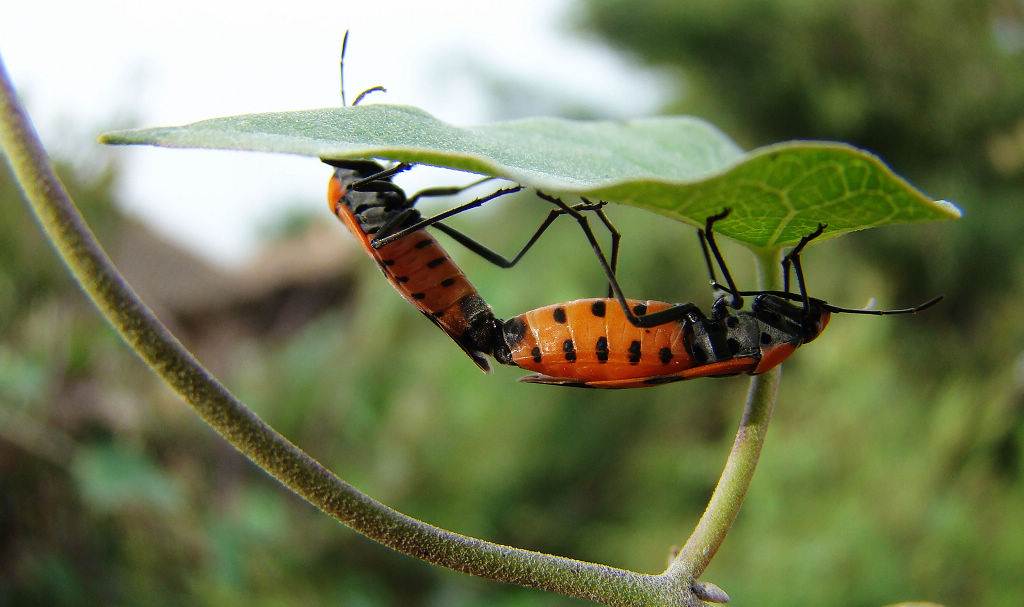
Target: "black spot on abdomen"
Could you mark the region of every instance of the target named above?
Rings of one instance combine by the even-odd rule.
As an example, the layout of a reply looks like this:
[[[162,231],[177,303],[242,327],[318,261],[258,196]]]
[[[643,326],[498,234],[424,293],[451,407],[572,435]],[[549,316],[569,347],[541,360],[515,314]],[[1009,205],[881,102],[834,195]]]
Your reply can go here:
[[[632,341],[628,349],[628,357],[629,363],[634,365],[639,363],[641,359],[641,345],[640,341]]]
[[[595,347],[595,352],[597,359],[600,363],[607,363],[609,356],[609,350],[607,337],[603,336],[597,340]]]
[[[576,358],[576,354],[575,347],[574,343],[572,339],[568,339],[563,342],[563,350],[565,354],[565,359],[570,362],[575,362]]]

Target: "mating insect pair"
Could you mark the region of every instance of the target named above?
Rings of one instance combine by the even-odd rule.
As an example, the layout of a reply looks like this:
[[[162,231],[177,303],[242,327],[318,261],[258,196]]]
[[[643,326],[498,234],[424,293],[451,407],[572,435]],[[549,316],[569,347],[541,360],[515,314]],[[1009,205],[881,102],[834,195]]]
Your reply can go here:
[[[424,222],[414,205],[422,197],[455,195],[488,179],[461,187],[428,189],[409,197],[393,181],[393,176],[411,167],[403,162],[387,168],[373,161],[323,159],[336,169],[329,183],[328,200],[331,211],[338,216],[400,294],[453,339],[484,372],[491,371],[487,356],[493,354],[502,325],[459,268],[423,228],[432,225],[492,263],[505,268],[515,265],[560,213],[554,210],[519,253],[511,259],[507,259],[444,224],[440,220],[521,188],[517,186],[503,189]],[[616,258],[618,236],[597,204],[591,205],[613,233],[612,265]],[[340,68],[342,105],[345,105],[344,84],[344,59],[348,36],[346,32],[342,47]],[[356,97],[352,105],[357,105],[368,93],[385,90],[378,86],[366,90]],[[578,204],[577,209],[588,208]]]
[[[402,163],[387,169],[373,161],[345,161],[325,160],[336,168],[328,187],[328,206],[341,220],[399,293],[453,339],[483,371],[490,372],[490,366],[485,354],[493,356],[500,362],[509,363],[500,340],[502,324],[452,259],[424,228],[431,226],[443,232],[490,262],[502,268],[512,267],[523,257],[559,215],[567,213],[579,217],[582,211],[593,210],[618,237],[598,204],[564,205],[551,211],[546,219],[519,252],[509,260],[440,221],[446,218],[522,188],[517,186],[504,188],[437,216],[424,220],[414,206],[421,197],[454,195],[481,182],[477,182],[461,187],[428,189],[409,197],[392,180],[393,176],[410,167]],[[617,237],[613,241],[613,265],[617,254]]]
[[[389,169],[368,161],[327,161],[337,168],[329,184],[329,205],[376,261],[395,289],[456,341],[485,372],[489,369],[485,353],[499,362],[538,372],[521,381],[585,387],[620,388],[649,386],[694,378],[763,373],[784,361],[802,344],[815,340],[835,312],[881,315],[915,313],[937,303],[941,297],[912,308],[880,311],[841,308],[807,295],[800,255],[806,244],[821,234],[824,226],[805,236],[783,260],[785,280],[783,291],[740,291],[735,284],[714,239],[714,224],[728,215],[728,210],[709,218],[698,234],[712,286],[721,293],[706,316],[697,305],[626,299],[614,273],[618,236],[598,203],[569,204],[539,191],[538,195],[556,207],[514,258],[509,261],[440,221],[521,188],[504,188],[432,218],[422,219],[413,206],[420,197],[454,194],[467,188],[436,188],[408,197],[390,179],[409,165],[400,164]],[[564,214],[577,219],[609,280],[610,297],[580,300],[547,306],[501,322],[461,271],[425,229],[431,225],[500,267],[510,267],[519,261],[557,217]],[[594,211],[613,233],[612,261],[608,263],[584,214]],[[798,292],[790,292],[790,272],[795,273]],[[742,311],[743,297],[754,297],[749,311]],[[717,282],[716,263],[726,284]]]
[[[891,314],[915,313],[937,303],[941,297],[909,309],[879,311],[842,309],[807,295],[799,254],[808,242],[821,234],[824,226],[803,238],[784,259],[784,291],[738,291],[715,242],[713,228],[729,211],[710,217],[698,233],[713,288],[723,292],[707,316],[693,303],[680,304],[626,299],[615,277],[619,235],[596,202],[571,205],[539,191],[537,195],[556,206],[515,257],[506,259],[440,221],[522,188],[518,186],[501,189],[432,218],[422,219],[414,204],[422,197],[454,195],[490,178],[462,187],[428,189],[409,197],[391,179],[411,166],[402,162],[388,169],[373,161],[324,159],[336,169],[329,183],[328,203],[400,294],[450,336],[482,370],[490,372],[487,354],[502,364],[515,365],[539,373],[521,379],[526,382],[609,388],[639,387],[693,378],[764,373],[790,356],[799,346],[818,337],[832,313]],[[580,224],[608,279],[608,298],[579,300],[541,308],[501,322],[454,262],[425,230],[432,226],[501,268],[515,265],[559,215],[570,215]],[[606,259],[584,213],[595,212],[612,234],[611,262]],[[799,293],[789,292],[790,269],[796,274]],[[741,311],[744,296],[754,297],[750,311]],[[715,264],[719,267],[727,284],[717,283]],[[356,97],[355,106],[367,93],[384,89],[375,86]],[[342,102],[344,106],[343,66],[347,32],[342,50]]]

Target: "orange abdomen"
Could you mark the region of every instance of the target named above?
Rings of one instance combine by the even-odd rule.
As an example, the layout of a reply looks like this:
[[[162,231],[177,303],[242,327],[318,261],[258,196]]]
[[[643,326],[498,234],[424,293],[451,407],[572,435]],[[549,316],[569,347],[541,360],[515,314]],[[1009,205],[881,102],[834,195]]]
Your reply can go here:
[[[377,262],[385,276],[402,296],[426,314],[436,317],[441,316],[466,295],[475,294],[476,290],[447,254],[425,230],[417,231],[375,250],[370,243],[372,235],[367,234],[349,208],[340,202],[343,192],[337,179],[333,178],[330,183],[328,196],[333,210],[346,226],[369,256]]]
[[[466,296],[478,292],[442,248],[426,231],[420,230],[386,245],[375,252],[384,273],[397,290],[409,301],[426,313],[439,317]]]
[[[485,327],[493,320],[493,314],[463,273],[438,243],[424,230],[418,230],[376,250],[371,244],[372,235],[365,232],[359,220],[344,201],[345,191],[337,177],[333,177],[329,183],[328,201],[332,210],[346,226],[366,253],[377,263],[385,276],[395,289],[453,339],[474,361],[482,370],[489,372],[490,366],[482,352],[490,352],[491,348],[487,335],[480,336],[481,325]]]
[[[683,322],[673,322],[649,328],[634,327],[626,318],[616,299],[583,299],[541,308],[516,317],[505,324],[505,340],[511,351],[513,361],[519,366],[555,378],[577,379],[583,382],[633,379],[674,374],[696,365],[687,348],[688,333]],[[652,313],[669,308],[674,304],[654,301],[627,300],[635,314]]]

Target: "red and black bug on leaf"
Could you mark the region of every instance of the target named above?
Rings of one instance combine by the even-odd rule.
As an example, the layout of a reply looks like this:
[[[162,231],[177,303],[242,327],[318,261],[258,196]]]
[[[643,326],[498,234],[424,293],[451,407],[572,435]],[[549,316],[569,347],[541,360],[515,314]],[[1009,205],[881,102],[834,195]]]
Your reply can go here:
[[[701,377],[723,377],[742,373],[757,374],[770,370],[792,355],[799,346],[812,341],[823,331],[833,313],[880,315],[917,313],[941,301],[941,296],[911,308],[892,310],[845,309],[807,295],[800,255],[806,245],[824,232],[824,224],[806,236],[783,258],[784,290],[738,290],[715,241],[713,225],[730,214],[729,209],[708,218],[698,235],[713,289],[720,293],[707,316],[697,305],[626,299],[615,275],[618,234],[598,204],[584,199],[581,205],[572,206],[542,191],[536,194],[555,205],[548,221],[558,214],[571,215],[580,225],[607,276],[610,291],[607,298],[584,299],[546,306],[501,322],[498,332],[478,336],[489,343],[479,349],[490,352],[498,362],[538,372],[520,379],[524,382],[595,388],[626,388],[643,387]],[[612,263],[607,261],[583,211],[595,210],[614,236]],[[433,218],[418,222],[413,228],[421,229],[435,222]],[[791,273],[795,275],[799,292],[790,292]],[[745,297],[754,297],[749,311],[742,310]],[[438,216],[443,219],[463,210],[459,207]],[[726,284],[719,284],[714,265],[719,267]],[[405,232],[398,232],[391,237],[405,237]]]
[[[807,295],[800,255],[805,246],[824,231],[824,224],[803,238],[783,259],[784,287],[782,291],[739,291],[714,240],[713,224],[730,214],[728,209],[708,219],[698,234],[713,288],[721,293],[706,316],[694,303],[675,304],[626,299],[615,277],[619,235],[602,210],[605,203],[587,201],[571,206],[556,197],[537,191],[538,196],[556,206],[515,258],[508,260],[440,221],[522,188],[517,186],[502,189],[425,220],[413,206],[421,197],[454,195],[491,178],[460,187],[431,188],[408,197],[391,179],[411,166],[403,163],[387,168],[374,161],[322,159],[336,168],[328,189],[328,203],[399,292],[459,344],[482,370],[490,371],[486,353],[499,362],[538,372],[521,380],[525,382],[597,388],[625,388],[649,386],[694,378],[763,373],[777,366],[802,345],[818,338],[833,313],[884,315],[917,313],[941,301],[941,296],[912,308],[893,310],[861,310],[838,307]],[[501,268],[514,266],[559,214],[572,216],[581,226],[607,277],[609,290],[607,298],[578,300],[544,307],[501,322],[443,249],[424,230],[434,227]],[[583,212],[594,211],[612,234],[612,256],[609,264]],[[798,293],[790,292],[790,270],[797,276]],[[744,297],[754,297],[749,311],[742,310]],[[715,263],[720,269],[727,284],[717,282]],[[356,98],[355,105],[368,93],[382,87],[373,87]]]
[[[538,372],[520,379],[525,382],[597,388],[628,388],[649,386],[701,377],[717,377],[741,374],[760,374],[773,368],[792,355],[797,348],[818,338],[834,312],[877,315],[917,313],[939,302],[941,296],[911,308],[892,310],[868,310],[841,308],[807,295],[800,255],[805,246],[824,231],[823,223],[801,240],[783,259],[784,283],[783,291],[740,291],[735,284],[714,239],[713,225],[729,214],[729,209],[709,218],[698,234],[713,289],[721,293],[706,316],[697,305],[626,299],[584,218],[581,224],[608,277],[614,298],[586,299],[546,306],[504,322],[502,340],[508,349],[495,348],[497,360]],[[790,270],[795,274],[799,292],[790,292]],[[719,284],[714,267],[717,263],[727,284]],[[749,311],[742,310],[744,297],[754,297]]]
[[[328,202],[332,211],[346,226],[367,254],[376,262],[387,279],[398,292],[454,340],[484,372],[490,372],[490,366],[486,356],[496,321],[490,306],[486,304],[458,266],[426,230],[416,230],[404,237],[377,248],[372,244],[376,234],[390,226],[405,227],[407,221],[416,222],[420,217],[412,206],[424,193],[409,197],[389,178],[407,166],[401,164],[388,170],[374,161],[345,161],[325,160],[336,168],[328,184]],[[499,196],[513,189],[495,191],[491,196]]]

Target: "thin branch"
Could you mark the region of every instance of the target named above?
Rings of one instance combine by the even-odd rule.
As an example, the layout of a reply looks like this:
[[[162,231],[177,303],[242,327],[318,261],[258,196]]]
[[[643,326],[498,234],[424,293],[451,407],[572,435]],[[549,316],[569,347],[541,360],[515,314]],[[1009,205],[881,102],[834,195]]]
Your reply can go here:
[[[704,513],[692,534],[665,573],[665,577],[693,579],[700,577],[721,545],[737,516],[753,477],[774,407],[781,374],[781,366],[751,378],[746,405],[733,445],[718,484]],[[778,248],[759,252],[758,257],[759,289],[772,290],[777,289],[781,279]]]
[[[398,551],[464,573],[518,585],[537,588],[611,605],[638,607],[642,605],[687,606],[700,604],[689,585],[678,581],[487,542],[431,526],[381,504],[347,484],[263,422],[208,373],[138,298],[101,248],[61,184],[0,60],[0,145],[36,217],[83,290],[132,349],[214,429],[233,446],[277,480],[321,510],[360,533]]]

